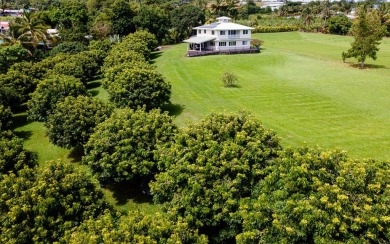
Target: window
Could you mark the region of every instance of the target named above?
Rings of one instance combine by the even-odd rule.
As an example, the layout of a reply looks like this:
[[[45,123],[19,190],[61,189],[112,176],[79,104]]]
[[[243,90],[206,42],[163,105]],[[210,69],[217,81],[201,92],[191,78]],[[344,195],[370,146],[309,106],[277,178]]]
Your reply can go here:
[[[225,35],[225,31],[220,31],[220,35]]]
[[[214,29],[212,32],[212,35],[216,34],[215,33]]]
[[[248,44],[248,41],[242,41],[242,45],[244,46]]]
[[[206,30],[204,30],[204,34],[206,34]]]
[[[201,30],[198,30],[198,33],[201,34]]]
[[[248,30],[243,30],[243,34],[246,35],[248,34]]]
[[[229,46],[236,46],[236,41],[231,41],[230,43],[229,41]]]
[[[229,30],[228,33],[228,35],[236,35],[236,30]]]
[[[212,41],[210,41],[210,46],[215,46],[215,43]]]
[[[226,46],[226,42],[219,42],[219,46]]]

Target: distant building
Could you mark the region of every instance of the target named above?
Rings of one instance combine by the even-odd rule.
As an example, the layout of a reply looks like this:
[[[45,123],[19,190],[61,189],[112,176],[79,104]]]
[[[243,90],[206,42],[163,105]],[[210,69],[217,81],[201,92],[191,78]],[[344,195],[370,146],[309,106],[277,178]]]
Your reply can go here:
[[[193,56],[192,54],[196,53],[199,55],[203,55],[215,53],[222,53],[247,52],[251,52],[258,51],[258,49],[251,48],[250,43],[251,37],[251,33],[254,28],[234,23],[231,22],[231,18],[227,17],[219,17],[217,22],[193,28],[197,33],[197,35],[183,41],[189,43],[188,50],[188,56]]]

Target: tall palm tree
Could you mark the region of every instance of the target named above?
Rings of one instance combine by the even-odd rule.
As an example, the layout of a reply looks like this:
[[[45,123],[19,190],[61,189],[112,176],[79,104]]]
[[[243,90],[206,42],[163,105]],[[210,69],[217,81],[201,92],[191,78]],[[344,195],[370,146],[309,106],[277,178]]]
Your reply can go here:
[[[11,23],[16,30],[18,35],[17,40],[25,47],[31,51],[35,49],[42,41],[45,46],[48,40],[47,28],[51,28],[43,22],[40,18],[39,14],[32,12],[24,11],[22,17],[17,19]]]

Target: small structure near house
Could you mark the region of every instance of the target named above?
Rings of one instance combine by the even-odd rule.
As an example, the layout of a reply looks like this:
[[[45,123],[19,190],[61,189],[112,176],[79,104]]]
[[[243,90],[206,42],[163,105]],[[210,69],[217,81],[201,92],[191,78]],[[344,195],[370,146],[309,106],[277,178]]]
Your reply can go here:
[[[9,29],[9,21],[0,21],[0,34],[4,34],[2,35],[6,34],[6,33]]]
[[[234,23],[231,22],[231,18],[227,17],[219,17],[217,22],[193,28],[197,31],[197,35],[183,41],[189,43],[187,56],[196,56],[218,54],[249,53],[256,53],[260,52],[260,49],[255,47],[251,47],[250,43],[251,37],[251,33],[254,28]]]

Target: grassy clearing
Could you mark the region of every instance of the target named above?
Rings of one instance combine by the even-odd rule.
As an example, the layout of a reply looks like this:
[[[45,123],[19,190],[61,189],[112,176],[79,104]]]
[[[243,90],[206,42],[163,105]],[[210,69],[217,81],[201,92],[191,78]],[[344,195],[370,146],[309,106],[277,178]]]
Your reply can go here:
[[[317,145],[324,148],[343,148],[354,158],[372,158],[390,160],[390,39],[383,40],[377,61],[367,60],[368,68],[363,70],[353,67],[352,63],[342,63],[341,53],[350,47],[351,37],[295,32],[283,33],[258,34],[253,36],[265,41],[262,52],[258,54],[230,55],[223,55],[189,58],[185,57],[186,48],[185,44],[166,47],[155,61],[158,68],[172,85],[172,101],[177,123],[184,127],[190,122],[198,121],[207,114],[214,111],[229,111],[248,110],[269,128],[276,130],[284,145],[299,146],[305,142],[310,145]],[[226,69],[238,75],[239,88],[225,88],[219,79]]]

